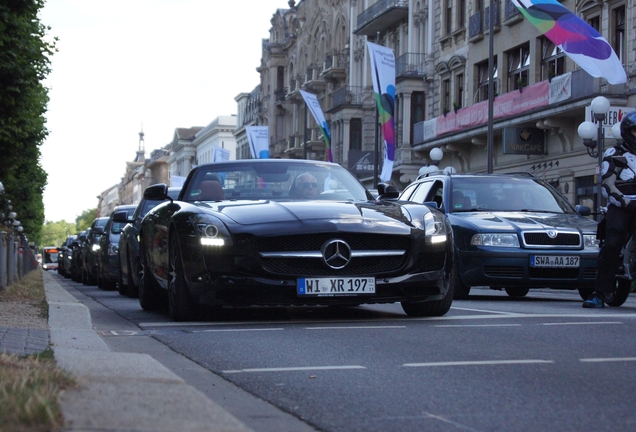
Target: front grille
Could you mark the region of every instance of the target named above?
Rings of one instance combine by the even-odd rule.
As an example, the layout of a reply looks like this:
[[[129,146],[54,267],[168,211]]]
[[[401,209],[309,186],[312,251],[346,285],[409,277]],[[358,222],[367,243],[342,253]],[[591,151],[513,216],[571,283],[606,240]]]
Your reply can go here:
[[[597,268],[595,267],[586,267],[585,269],[584,267],[583,277],[586,279],[596,279],[597,275]]]
[[[579,268],[529,268],[529,279],[577,279],[579,274]]]
[[[257,253],[288,252],[319,252],[324,243],[333,239],[341,239],[348,243],[352,251],[406,251],[401,256],[354,257],[343,269],[334,269],[326,265],[322,258],[300,258],[292,257],[260,258],[261,264],[265,271],[280,275],[331,276],[346,275],[382,274],[393,272],[402,268],[407,261],[410,248],[410,237],[400,236],[352,233],[322,233],[299,236],[282,236],[262,238],[258,239],[256,245]]]
[[[525,244],[529,246],[573,246],[577,247],[581,245],[580,233],[557,233],[556,237],[554,238],[549,237],[546,232],[525,232],[523,235]]]
[[[500,277],[519,278],[523,278],[523,267],[509,266],[484,266],[484,272],[486,276],[493,277]]]
[[[424,254],[422,255],[420,268],[426,272],[440,270],[444,267],[446,260],[446,251],[440,251]]]

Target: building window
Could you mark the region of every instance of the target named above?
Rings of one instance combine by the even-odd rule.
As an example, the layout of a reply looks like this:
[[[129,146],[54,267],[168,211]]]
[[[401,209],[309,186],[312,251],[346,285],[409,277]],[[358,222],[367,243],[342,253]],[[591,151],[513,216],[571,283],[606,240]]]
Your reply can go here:
[[[598,32],[600,33],[600,16],[598,15],[590,17],[587,18],[587,20],[588,24]]]
[[[464,74],[455,74],[455,91],[453,107],[460,108],[463,106],[464,92]]]
[[[612,20],[611,24],[612,30],[612,38],[611,43],[613,48],[621,62],[625,65],[625,5],[613,9],[612,14]]]
[[[488,100],[488,84],[489,80],[488,67],[488,60],[486,60],[481,62],[476,65],[478,81],[477,85],[478,89],[475,95],[474,99],[477,99],[473,102],[478,102]],[[497,58],[495,55],[494,60],[494,67],[492,75],[493,77],[493,83],[495,96],[497,96],[499,91],[498,84],[499,80],[498,79]]]
[[[360,118],[350,118],[349,142],[349,146],[350,150],[362,150],[362,122]]]
[[[448,112],[449,112],[451,105],[450,100],[450,79],[444,79],[442,82],[442,100],[443,110],[444,114]]]
[[[411,111],[410,132],[410,136],[407,141],[412,142],[414,134],[413,130],[415,124],[421,122],[425,120],[425,96],[424,92],[413,92],[411,95]]]
[[[466,4],[466,0],[457,0],[457,29],[461,29],[465,28]]]
[[[508,60],[508,90],[511,91],[529,85],[530,53],[529,44],[525,44],[507,52]]]
[[[452,31],[452,4],[453,0],[445,0],[445,27],[444,29],[445,35],[450,35]]]
[[[565,54],[563,50],[547,38],[541,38],[542,52],[542,56],[541,79],[543,80],[550,79],[555,76],[561,75],[565,73]]]

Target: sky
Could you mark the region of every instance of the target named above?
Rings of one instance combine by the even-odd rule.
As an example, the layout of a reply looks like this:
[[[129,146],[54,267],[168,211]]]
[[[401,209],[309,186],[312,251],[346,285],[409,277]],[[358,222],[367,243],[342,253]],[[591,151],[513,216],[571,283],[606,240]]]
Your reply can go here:
[[[256,68],[260,65],[262,40],[269,37],[270,20],[278,8],[289,8],[287,0],[254,0],[232,1],[208,0],[47,0],[39,15],[42,25],[49,26],[48,37],[58,37],[57,52],[51,58],[51,72],[43,84],[49,89],[50,99],[46,115],[49,134],[41,148],[41,164],[49,177],[44,194],[45,220],[73,222],[84,211],[96,207],[101,193],[120,182],[125,173],[126,162],[134,159],[139,146],[139,132],[143,129],[146,155],[172,141],[175,129],[209,125],[217,116],[237,114],[235,98],[240,93],[252,91],[260,82]]]

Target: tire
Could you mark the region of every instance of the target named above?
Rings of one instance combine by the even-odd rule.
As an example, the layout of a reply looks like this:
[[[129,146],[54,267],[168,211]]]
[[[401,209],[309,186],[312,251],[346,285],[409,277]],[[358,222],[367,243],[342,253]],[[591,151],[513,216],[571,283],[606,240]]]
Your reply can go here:
[[[128,287],[123,282],[121,267],[119,271],[118,282],[118,293],[121,295],[127,295],[128,291]]]
[[[453,286],[454,294],[454,299],[459,300],[463,300],[468,298],[470,291],[471,287],[466,285],[462,282],[461,277],[459,270],[459,264],[457,258],[455,258],[455,264],[453,268],[453,273],[451,281],[451,285]]]
[[[627,279],[621,278],[616,278],[616,286],[614,291],[611,297],[605,301],[607,305],[614,307],[618,307],[622,305],[627,299],[629,295],[631,287],[632,281]]]
[[[401,302],[401,306],[406,314],[411,317],[442,316],[446,314],[450,309],[454,296],[454,286],[448,278],[446,282],[448,289],[447,293],[441,300],[415,303],[407,302]]]
[[[127,292],[128,297],[133,298],[137,298],[139,295],[139,289],[137,285],[135,285],[133,276],[132,275],[133,270],[134,272],[135,267],[133,267],[131,262],[129,261],[128,269],[127,278],[128,285]],[[141,267],[139,264],[137,268]],[[141,276],[138,278],[141,279]]]
[[[529,288],[525,287],[506,287],[505,290],[506,292],[510,297],[519,298],[525,297],[528,293],[529,292]]]
[[[142,266],[143,268],[140,282],[139,291],[139,301],[141,308],[148,311],[152,311],[157,309],[159,304],[158,297],[157,288],[153,282],[152,277],[150,274],[149,270],[145,270],[149,267],[142,262]]]
[[[178,238],[175,233],[170,236],[169,255],[169,271],[170,279],[168,287],[168,312],[170,317],[176,321],[187,321],[193,318],[196,306],[189,292],[183,273],[184,272],[182,263]]]

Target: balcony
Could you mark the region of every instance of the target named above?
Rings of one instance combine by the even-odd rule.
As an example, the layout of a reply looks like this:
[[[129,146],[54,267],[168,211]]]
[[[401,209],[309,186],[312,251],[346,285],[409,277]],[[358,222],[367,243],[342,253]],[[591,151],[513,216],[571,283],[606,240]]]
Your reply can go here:
[[[331,108],[326,112],[331,112],[336,110],[339,108],[346,107],[354,105],[362,105],[363,101],[363,87],[359,86],[344,86],[334,90],[331,94]]]
[[[473,42],[474,41],[479,40],[483,38],[483,11],[479,11],[469,17],[469,41]]]
[[[296,79],[290,80],[289,86],[289,90],[286,95],[286,100],[292,102],[299,101],[303,98],[302,97],[299,90],[300,90],[300,80],[298,76]]]
[[[307,73],[304,78],[303,86],[306,90],[311,91],[318,91],[326,89],[326,82],[321,78],[322,66],[315,66],[307,69]]]
[[[507,26],[523,20],[523,16],[518,8],[513,4],[511,0],[505,0],[504,7],[504,22]]]
[[[336,82],[339,80],[344,80],[346,77],[346,67],[345,57],[346,53],[341,54],[335,53],[327,55],[320,74],[320,77],[327,81],[332,82]]]
[[[408,6],[409,1],[391,0],[380,0],[357,16],[357,27],[353,33],[359,36],[363,35],[373,36],[382,31],[407,18],[409,9]]]
[[[422,53],[404,53],[396,59],[396,78],[405,77],[421,78],[427,75],[426,70],[426,54]]]

